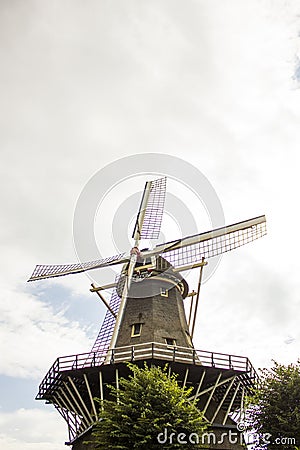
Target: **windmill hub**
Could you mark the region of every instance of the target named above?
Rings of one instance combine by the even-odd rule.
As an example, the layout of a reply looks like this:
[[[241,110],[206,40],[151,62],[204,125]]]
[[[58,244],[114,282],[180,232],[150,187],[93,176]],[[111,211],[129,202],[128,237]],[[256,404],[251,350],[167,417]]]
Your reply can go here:
[[[143,259],[140,255],[137,260],[132,278],[128,296],[132,298],[143,298],[162,293],[165,295],[174,287],[179,291],[183,299],[188,295],[189,287],[186,281],[179,272],[175,271],[173,266],[165,259],[159,256]],[[126,278],[127,268],[128,264],[126,264],[118,281],[116,289],[119,296],[121,298]]]

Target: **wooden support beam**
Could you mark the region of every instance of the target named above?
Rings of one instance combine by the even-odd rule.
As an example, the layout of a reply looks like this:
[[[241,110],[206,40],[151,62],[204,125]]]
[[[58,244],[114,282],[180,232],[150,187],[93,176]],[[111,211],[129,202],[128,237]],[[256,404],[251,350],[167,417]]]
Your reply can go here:
[[[94,422],[90,413],[88,410],[86,405],[74,382],[70,376],[68,378],[71,384],[79,399],[84,408],[85,411],[90,421],[90,423],[92,423]]]
[[[78,425],[75,419],[70,412],[66,407],[63,402],[62,399],[57,399],[54,395],[53,397],[58,406],[55,406],[58,411],[67,423],[68,425],[69,440],[71,440],[76,436],[77,430],[77,425]],[[56,395],[59,395],[58,391]]]
[[[245,413],[244,408],[244,401],[245,391],[244,386],[242,386],[241,403],[240,408],[240,412],[239,421],[241,422],[243,421],[244,413]]]
[[[117,397],[117,402],[119,405],[119,391],[118,393],[119,389],[119,372],[117,367],[115,372],[116,374],[116,381]]]
[[[172,268],[172,271],[177,272],[185,271],[200,267],[202,267],[208,264],[209,263],[205,261],[201,261],[203,262],[189,264],[175,268]]]
[[[72,392],[70,388],[65,381],[63,383],[70,396],[80,412],[80,413],[85,420],[87,425],[89,426],[91,424],[92,420],[92,419],[89,414],[86,415],[82,408],[79,404],[77,400]]]
[[[210,395],[202,412],[203,412],[204,416],[208,408],[214,393],[217,387],[219,382],[222,375],[222,372],[220,372],[218,377],[212,390],[211,391]]]
[[[92,289],[90,289],[90,292],[98,292],[102,290],[110,289],[116,287],[116,283],[112,283],[102,286],[94,286],[96,285],[92,284]]]
[[[93,283],[90,285],[94,288],[90,290],[93,292],[96,292],[99,297],[102,301],[106,307],[111,313],[115,318],[117,317],[115,313],[112,309],[107,301],[104,297],[100,292],[101,291],[97,289]]]
[[[213,423],[217,416],[224,402],[227,397],[227,396],[231,389],[235,380],[235,378],[233,378],[231,382],[227,388],[221,401],[222,402],[219,402],[218,406],[211,420],[212,424]]]
[[[191,335],[191,339],[193,339],[195,326],[197,314],[198,307],[199,301],[200,292],[202,280],[204,264],[204,256],[202,259],[202,264],[200,268],[199,281],[198,279],[197,293],[195,307],[194,313],[191,330],[190,335]]]
[[[227,410],[223,421],[222,423],[224,426],[226,422],[229,414],[231,410],[232,406],[238,391],[241,384],[241,382],[240,381],[237,385],[237,386],[234,393]]]
[[[86,418],[78,404],[78,402],[76,405],[76,400],[75,398],[75,402],[73,398],[74,397],[72,393],[70,395],[69,388],[66,390],[69,392],[71,399],[67,396],[67,394],[63,388],[61,386],[60,391],[61,393],[69,404],[70,405],[66,408],[70,411],[74,412],[74,414],[75,414],[81,418],[82,422],[85,422],[87,427],[88,425],[89,427],[89,422],[87,418]],[[74,404],[73,404],[71,400],[72,398],[74,402]],[[65,385],[66,385],[65,381],[64,384]]]
[[[193,399],[193,403],[194,405],[198,397],[199,393],[200,390],[204,379],[206,374],[206,370],[204,370],[201,376],[201,378],[198,385],[196,393],[194,397],[192,397]]]
[[[103,378],[101,370],[99,372],[99,378],[100,394],[101,408],[103,411],[103,402],[104,398],[103,387]]]
[[[87,376],[88,375],[84,374],[84,378],[85,382],[88,392],[92,407],[95,417],[96,420],[98,420],[98,417],[95,405],[94,399],[93,399],[90,387]]]
[[[197,292],[193,290],[192,292],[187,295],[187,297],[191,297],[190,309],[189,312],[188,327],[190,330],[190,325],[191,321],[192,313],[194,301],[194,296],[197,295]]]
[[[186,384],[189,371],[189,368],[186,368],[185,376],[184,379],[183,384],[183,388],[185,388]]]
[[[197,396],[198,397],[199,397],[211,391],[214,387],[215,386],[212,386],[204,390],[197,394]],[[219,387],[235,378],[235,376],[232,376],[220,382],[216,387]],[[191,399],[194,399],[196,396],[196,395],[194,396],[192,396]]]

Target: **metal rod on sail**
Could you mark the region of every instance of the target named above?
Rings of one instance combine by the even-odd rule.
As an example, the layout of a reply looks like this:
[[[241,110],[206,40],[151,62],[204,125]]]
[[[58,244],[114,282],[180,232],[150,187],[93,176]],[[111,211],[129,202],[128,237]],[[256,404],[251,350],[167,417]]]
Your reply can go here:
[[[204,256],[202,259],[202,263],[203,263],[200,268],[200,271],[198,283],[196,300],[192,326],[191,331],[191,339],[193,339],[194,332],[196,320],[197,312],[199,301],[200,291],[202,279],[204,264]]]
[[[194,301],[194,296],[198,293],[193,290],[190,294],[187,295],[187,297],[191,297],[190,309],[189,312],[188,327],[190,327],[190,325],[192,314],[193,307]]]

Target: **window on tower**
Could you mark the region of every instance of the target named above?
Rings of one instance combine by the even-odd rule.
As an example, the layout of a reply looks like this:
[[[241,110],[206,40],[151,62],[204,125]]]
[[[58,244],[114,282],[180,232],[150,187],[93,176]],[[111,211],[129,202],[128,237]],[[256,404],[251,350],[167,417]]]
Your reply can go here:
[[[176,340],[173,338],[165,338],[166,344],[170,346],[176,346]]]
[[[160,295],[166,297],[168,297],[168,290],[164,288],[160,288]]]
[[[136,323],[132,325],[132,328],[131,337],[137,337],[141,335],[142,325],[142,323]]]

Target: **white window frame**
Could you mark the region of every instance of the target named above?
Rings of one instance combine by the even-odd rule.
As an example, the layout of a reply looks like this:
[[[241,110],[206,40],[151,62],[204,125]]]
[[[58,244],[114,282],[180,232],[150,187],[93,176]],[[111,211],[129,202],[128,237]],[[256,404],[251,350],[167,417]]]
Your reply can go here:
[[[141,323],[134,323],[133,325],[132,323],[131,336],[132,337],[137,337],[141,336],[141,333],[143,324]],[[137,325],[141,326],[140,327],[139,333],[135,333],[135,326]]]
[[[160,288],[160,295],[164,297],[169,297],[168,293],[169,295],[169,293],[168,289],[164,288]]]

